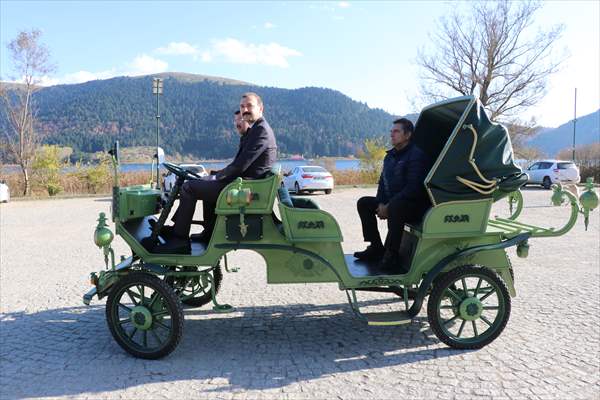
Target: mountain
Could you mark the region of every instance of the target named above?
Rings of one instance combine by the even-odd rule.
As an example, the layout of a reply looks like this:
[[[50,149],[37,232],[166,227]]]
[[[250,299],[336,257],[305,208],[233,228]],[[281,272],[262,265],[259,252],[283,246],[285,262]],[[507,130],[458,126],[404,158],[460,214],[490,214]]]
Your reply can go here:
[[[556,128],[547,128],[542,130],[528,142],[529,146],[536,147],[543,151],[549,156],[554,157],[560,150],[572,147],[573,139],[573,123],[572,120],[563,124]],[[593,113],[577,118],[576,129],[576,145],[590,144],[600,142],[600,109]]]
[[[337,91],[323,88],[309,87],[291,90],[271,87],[260,87],[247,82],[217,77],[179,73],[165,73],[157,75],[138,77],[121,77],[78,84],[53,86],[40,89],[34,96],[39,124],[38,129],[45,143],[72,147],[75,152],[92,152],[108,149],[117,138],[122,146],[139,146],[155,144],[156,121],[155,116],[156,98],[152,94],[152,77],[157,76],[164,78],[164,94],[160,97],[161,145],[168,154],[179,154],[194,158],[225,158],[234,156],[239,138],[232,125],[233,113],[238,107],[240,97],[246,91],[256,91],[265,103],[265,116],[273,128],[276,135],[280,154],[303,154],[307,156],[344,156],[356,153],[366,138],[387,135],[394,117],[382,110],[369,108],[365,103],[357,102]],[[0,118],[0,129],[6,128],[6,121]]]

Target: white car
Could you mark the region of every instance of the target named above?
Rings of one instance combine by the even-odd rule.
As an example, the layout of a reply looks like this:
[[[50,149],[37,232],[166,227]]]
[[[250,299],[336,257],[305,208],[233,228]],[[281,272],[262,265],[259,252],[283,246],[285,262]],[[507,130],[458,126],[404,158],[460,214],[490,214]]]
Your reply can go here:
[[[6,203],[10,201],[10,191],[8,186],[4,181],[0,181],[0,203],[5,202],[7,202]]]
[[[282,185],[286,187],[289,190],[298,194],[303,191],[307,191],[311,193],[318,190],[323,190],[326,194],[330,194],[332,192],[334,185],[334,180],[332,174],[320,166],[299,166],[284,174]]]
[[[534,163],[525,171],[529,178],[527,184],[541,184],[546,189],[550,189],[551,185],[558,182],[575,184],[580,182],[580,173],[578,168],[572,161],[550,160],[542,160]]]
[[[192,172],[202,177],[208,176],[208,173],[203,165],[199,164],[179,164],[180,167]],[[163,191],[170,192],[176,182],[177,176],[170,172],[168,172],[163,179]]]

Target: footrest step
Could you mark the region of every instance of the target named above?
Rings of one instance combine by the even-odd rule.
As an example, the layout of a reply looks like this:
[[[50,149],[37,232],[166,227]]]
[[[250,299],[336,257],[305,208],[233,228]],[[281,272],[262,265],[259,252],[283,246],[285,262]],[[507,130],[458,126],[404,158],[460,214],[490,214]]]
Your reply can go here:
[[[362,313],[363,316],[367,319],[368,325],[378,325],[382,326],[389,325],[398,325],[409,324],[412,319],[406,311],[396,311],[394,312],[384,312]]]

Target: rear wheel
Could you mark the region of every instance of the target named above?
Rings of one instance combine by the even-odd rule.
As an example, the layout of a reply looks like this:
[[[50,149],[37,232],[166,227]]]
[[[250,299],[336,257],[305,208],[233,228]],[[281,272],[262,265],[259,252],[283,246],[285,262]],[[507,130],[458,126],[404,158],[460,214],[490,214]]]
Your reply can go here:
[[[433,331],[439,339],[450,347],[462,349],[477,349],[485,346],[497,338],[506,326],[510,315],[511,303],[507,287],[500,277],[494,271],[482,266],[462,266],[448,272],[435,281],[428,303],[428,319]]]
[[[183,312],[180,300],[173,290],[162,280],[153,275],[142,272],[133,272],[119,280],[112,289],[108,297],[106,305],[106,318],[111,333],[118,344],[125,350],[136,357],[147,359],[156,359],[166,356],[176,348],[182,336],[183,330]]]
[[[332,189],[325,189],[325,194],[331,194],[332,193]]]
[[[298,182],[295,182],[294,186],[295,192],[296,194],[300,194],[300,188]]]
[[[552,183],[551,179],[547,176],[543,178],[543,180],[542,184],[543,188],[547,190],[551,188]]]

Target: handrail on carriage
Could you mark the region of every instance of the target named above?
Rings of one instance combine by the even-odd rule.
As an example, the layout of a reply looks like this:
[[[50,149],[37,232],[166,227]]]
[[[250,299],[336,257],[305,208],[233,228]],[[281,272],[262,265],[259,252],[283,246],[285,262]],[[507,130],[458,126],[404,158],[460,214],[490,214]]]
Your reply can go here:
[[[510,238],[522,233],[527,232],[531,233],[531,237],[551,237],[560,236],[568,232],[576,223],[579,213],[583,214],[585,219],[584,222],[587,230],[589,211],[597,207],[598,203],[598,198],[593,189],[593,180],[588,180],[586,187],[587,190],[578,198],[568,190],[563,190],[562,185],[554,185],[554,193],[552,197],[553,206],[560,206],[568,199],[571,209],[570,217],[564,225],[560,228],[545,228],[517,221],[516,220],[523,207],[523,198],[519,191],[509,196],[509,203],[511,210],[511,215],[507,218],[496,217],[488,221],[488,225],[503,231],[504,238]],[[517,209],[512,213],[513,202],[517,202]]]

